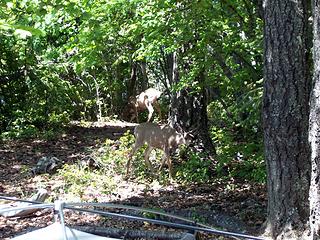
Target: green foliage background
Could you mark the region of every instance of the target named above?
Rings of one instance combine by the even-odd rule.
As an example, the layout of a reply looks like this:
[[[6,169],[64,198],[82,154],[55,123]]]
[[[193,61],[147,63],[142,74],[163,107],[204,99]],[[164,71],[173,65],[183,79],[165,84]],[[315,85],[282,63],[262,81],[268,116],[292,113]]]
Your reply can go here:
[[[0,3],[0,128],[2,139],[33,136],[43,131],[49,132],[73,120],[98,120],[100,105],[103,117],[118,118],[124,105],[133,64],[146,64],[149,83],[166,85],[168,81],[165,66],[166,57],[176,51],[180,52],[179,72],[181,79],[179,87],[191,86],[196,90],[204,86],[208,93],[208,113],[212,138],[215,142],[218,162],[215,166],[215,172],[224,177],[237,177],[264,182],[265,176],[262,148],[262,137],[260,113],[262,90],[262,22],[254,1],[242,0],[211,1],[207,0],[194,1],[152,0],[72,0],[68,1],[56,0],[51,1],[41,0],[5,0]],[[181,179],[198,180],[208,180],[210,173],[208,163],[196,160],[203,158],[192,155],[189,163],[184,163],[177,173]],[[202,70],[205,74],[205,83],[197,82],[196,77]],[[191,176],[193,168],[201,169],[197,176]],[[143,80],[141,70],[138,74],[138,83]],[[178,86],[166,86],[173,91]]]

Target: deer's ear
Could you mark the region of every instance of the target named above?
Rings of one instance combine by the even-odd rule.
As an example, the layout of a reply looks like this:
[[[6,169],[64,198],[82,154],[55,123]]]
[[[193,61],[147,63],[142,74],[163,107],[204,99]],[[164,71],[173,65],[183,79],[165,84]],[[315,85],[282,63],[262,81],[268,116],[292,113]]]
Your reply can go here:
[[[178,132],[183,134],[184,136],[184,132],[185,132],[179,123],[176,123],[176,128]]]
[[[190,140],[195,139],[195,135],[189,132],[184,132],[183,135],[185,139],[189,139]]]

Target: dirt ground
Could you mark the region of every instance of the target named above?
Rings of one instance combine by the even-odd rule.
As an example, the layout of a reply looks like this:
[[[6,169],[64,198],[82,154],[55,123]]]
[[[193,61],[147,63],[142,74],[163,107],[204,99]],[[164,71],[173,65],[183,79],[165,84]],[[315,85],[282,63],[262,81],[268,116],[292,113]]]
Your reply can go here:
[[[241,182],[222,182],[217,181],[213,183],[184,185],[174,184],[165,186],[147,185],[134,180],[121,182],[114,193],[104,199],[105,201],[133,206],[156,209],[177,215],[198,220],[215,228],[257,235],[265,220],[266,214],[266,190],[264,185]],[[116,123],[110,124],[93,124],[87,127],[74,126],[66,129],[60,137],[53,140],[30,139],[0,142],[0,196],[9,196],[25,199],[35,193],[39,187],[44,187],[49,193],[63,180],[58,177],[54,179],[39,175],[33,176],[25,170],[33,167],[42,156],[54,156],[66,163],[73,162],[85,157],[88,153],[87,149],[98,147],[106,138],[115,139],[119,138],[121,134],[134,127],[133,124]],[[54,221],[52,210],[40,210],[28,218],[10,218],[0,217],[0,239],[8,239],[23,232],[46,226]],[[135,222],[125,225],[126,221],[111,221],[92,214],[82,214],[66,211],[67,223],[73,226],[108,226],[122,228],[129,225],[136,228],[154,228],[149,224]],[[217,239],[217,235],[207,236],[202,239]],[[48,199],[54,200],[55,196]]]

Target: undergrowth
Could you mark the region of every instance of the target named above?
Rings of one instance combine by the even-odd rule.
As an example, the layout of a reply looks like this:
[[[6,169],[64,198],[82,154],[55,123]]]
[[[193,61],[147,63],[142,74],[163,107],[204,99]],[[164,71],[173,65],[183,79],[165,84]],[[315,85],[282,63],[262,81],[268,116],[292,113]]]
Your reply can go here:
[[[76,195],[84,198],[90,196],[94,198],[101,194],[109,194],[116,190],[118,183],[125,180],[126,172],[126,166],[129,154],[134,141],[134,136],[127,131],[119,140],[114,140],[106,139],[104,143],[97,149],[91,149],[87,157],[73,164],[66,164],[57,173],[64,178],[65,186],[65,193]],[[182,147],[181,151],[185,154],[178,154],[173,157],[173,166],[175,174],[175,181],[178,183],[186,183],[190,182],[194,183],[207,182],[210,178],[208,170],[210,163],[199,156],[198,154],[189,152],[185,153],[184,151],[188,151],[187,147]],[[155,181],[163,185],[169,184],[169,179],[168,168],[166,167],[159,172],[158,169],[160,165],[163,152],[159,150],[154,150],[150,155],[150,160],[156,173],[152,174],[146,165],[144,159],[144,153],[145,147],[141,147],[132,158],[130,170],[130,180],[136,181],[149,184]],[[188,159],[181,159],[180,155],[184,156],[189,155]]]
[[[256,182],[265,183],[266,179],[266,169],[264,160],[262,134],[260,114],[261,114],[261,99],[262,91],[259,87],[256,91],[252,91],[244,97],[243,101],[230,105],[229,109],[225,109],[219,101],[213,101],[208,108],[209,118],[211,122],[210,134],[215,146],[217,163],[215,166],[215,171],[218,177],[229,180],[234,179],[246,180]]]

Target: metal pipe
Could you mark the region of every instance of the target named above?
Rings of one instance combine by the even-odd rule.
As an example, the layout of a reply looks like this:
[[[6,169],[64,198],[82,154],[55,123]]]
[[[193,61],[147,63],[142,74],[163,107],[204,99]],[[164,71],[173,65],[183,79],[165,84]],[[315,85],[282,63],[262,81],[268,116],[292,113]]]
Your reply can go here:
[[[174,215],[154,210],[124,205],[107,203],[67,203],[44,204],[40,202],[24,200],[4,196],[0,196],[0,199],[30,203],[36,204],[36,206],[14,207],[0,210],[0,213],[4,212],[13,211],[32,209],[37,208],[54,208],[55,206],[58,208],[59,214],[63,225],[65,224],[64,220],[63,209],[64,208],[76,211],[92,213],[107,216],[125,218],[134,221],[144,221],[149,222],[155,224],[184,229],[186,230],[201,231],[214,234],[228,236],[233,237],[237,237],[254,240],[263,240],[263,238],[248,235],[244,234],[225,231],[215,229],[206,225],[198,223],[189,219]],[[130,210],[134,210],[138,211],[151,213],[173,218],[187,222],[193,224],[194,226],[190,225],[168,222],[160,220],[149,219],[147,218],[122,214],[108,212],[96,210],[92,210],[80,208],[78,206],[106,207],[115,209],[120,208]],[[66,235],[65,228],[64,226],[65,240],[67,240]],[[58,207],[56,205],[54,204],[58,204]]]
[[[66,204],[62,201],[58,200],[56,200],[54,204],[55,206],[54,210],[59,213],[60,221],[61,226],[64,238],[64,240],[68,240],[66,229],[65,222],[64,218],[63,209],[65,205]]]
[[[86,212],[91,213],[107,216],[125,218],[134,221],[141,221],[148,222],[159,225],[163,225],[165,226],[178,228],[187,230],[200,231],[214,234],[227,236],[234,237],[238,237],[253,240],[265,240],[262,238],[248,235],[239,233],[229,232],[215,229],[211,228],[194,226],[176,223],[166,222],[166,221],[150,219],[142,217],[132,216],[122,214],[106,212],[97,210],[93,210],[85,209],[74,207],[65,207],[67,208],[76,211]]]

